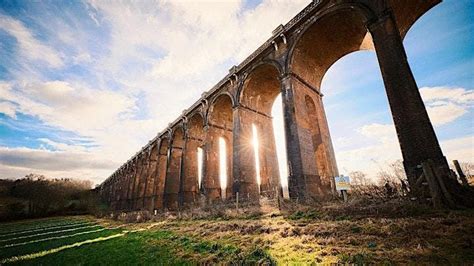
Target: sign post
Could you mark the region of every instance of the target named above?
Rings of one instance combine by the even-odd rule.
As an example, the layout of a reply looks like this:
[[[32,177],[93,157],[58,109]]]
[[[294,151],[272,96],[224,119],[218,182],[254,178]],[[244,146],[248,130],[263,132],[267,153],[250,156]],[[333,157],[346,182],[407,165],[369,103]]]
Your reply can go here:
[[[347,202],[347,191],[350,190],[350,180],[349,176],[340,175],[333,178],[335,179],[336,190],[341,192],[344,202]]]

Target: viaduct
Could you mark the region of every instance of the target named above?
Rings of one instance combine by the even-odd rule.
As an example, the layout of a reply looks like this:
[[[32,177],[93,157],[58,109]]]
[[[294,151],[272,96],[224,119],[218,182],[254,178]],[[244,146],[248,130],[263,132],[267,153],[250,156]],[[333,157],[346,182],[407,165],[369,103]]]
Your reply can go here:
[[[439,170],[450,171],[440,147],[408,62],[402,40],[415,21],[441,0],[314,0],[285,25],[277,26],[270,38],[240,64],[231,68],[228,74],[165,129],[154,138],[99,186],[100,196],[115,210],[172,210],[196,204],[204,197],[207,203],[225,200],[230,201],[236,199],[237,192],[241,201],[258,201],[261,195],[272,198],[282,195],[271,113],[271,108],[277,96],[281,93],[288,164],[288,190],[290,199],[323,198],[330,196],[334,190],[333,178],[338,172],[320,90],[321,81],[327,70],[338,60],[349,53],[361,50],[372,50],[376,53],[403,156],[405,170],[412,190],[416,190],[416,180],[420,173],[419,164],[431,159]],[[253,132],[256,128],[259,133],[260,147],[256,153],[251,146]],[[227,186],[222,189],[219,177],[225,172]],[[225,148],[224,161],[222,157],[222,144]],[[202,157],[202,166],[197,158]]]

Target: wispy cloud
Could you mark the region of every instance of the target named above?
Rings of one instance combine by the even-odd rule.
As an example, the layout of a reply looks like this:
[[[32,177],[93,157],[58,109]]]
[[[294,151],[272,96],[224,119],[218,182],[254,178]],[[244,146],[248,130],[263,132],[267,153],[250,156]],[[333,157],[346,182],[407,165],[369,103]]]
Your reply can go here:
[[[51,67],[57,68],[63,66],[63,61],[60,54],[54,49],[44,44],[36,38],[34,36],[32,32],[19,21],[7,16],[0,14],[0,29],[4,30],[14,37],[18,43],[18,47],[19,57],[24,57],[24,60],[41,61],[45,62]]]
[[[0,113],[2,113],[14,119],[16,119],[16,106],[13,104],[9,102],[0,102]]]
[[[468,113],[470,109],[474,106],[474,91],[463,88],[439,87],[424,87],[419,90],[427,107],[428,113],[432,122],[436,126],[440,126],[454,121],[458,118]]]

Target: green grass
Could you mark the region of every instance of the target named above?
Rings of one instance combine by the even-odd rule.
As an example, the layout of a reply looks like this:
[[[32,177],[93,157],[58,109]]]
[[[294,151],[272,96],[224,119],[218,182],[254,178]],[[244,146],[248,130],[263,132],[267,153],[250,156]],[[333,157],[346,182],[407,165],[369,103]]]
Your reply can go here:
[[[0,247],[1,247],[7,244],[18,243],[25,242],[33,240],[53,237],[65,235],[72,234],[79,232],[89,231],[91,230],[98,229],[101,225],[86,223],[74,227],[58,228],[51,229],[46,231],[32,232],[28,234],[27,233],[19,235],[10,236],[10,238],[0,239]]]
[[[71,244],[99,237],[103,237],[113,235],[122,231],[118,229],[113,230],[107,230],[85,234],[59,239],[55,239],[41,242],[37,242],[19,246],[8,247],[4,248],[0,248],[0,259],[8,258],[13,256],[17,256],[29,254],[52,249]]]
[[[30,231],[34,228],[42,228],[53,227],[44,231],[32,231],[31,235],[21,234],[23,238],[0,242],[0,263],[10,264],[57,265],[113,264],[128,265],[145,264],[188,265],[200,262],[215,263],[225,261],[246,264],[252,264],[264,262],[274,262],[266,250],[256,246],[244,251],[237,246],[220,241],[210,241],[197,237],[184,236],[165,229],[135,230],[109,229],[98,227],[55,233],[54,229],[61,231],[62,227],[55,227],[59,225],[69,224],[69,220],[59,221],[55,218],[54,221],[42,220],[35,223],[21,224],[20,227],[25,231]],[[87,233],[88,230],[101,229],[104,231]],[[50,232],[50,234],[36,235],[38,233]],[[15,245],[9,247],[5,245]]]
[[[118,264],[123,265],[150,264],[183,265],[194,264],[195,261],[204,261],[210,263],[215,263],[222,260],[237,262],[244,264],[255,263],[265,261],[272,261],[268,254],[260,248],[256,248],[249,253],[244,253],[237,247],[230,245],[223,245],[216,242],[203,241],[199,239],[176,235],[168,231],[157,230],[153,231],[129,232],[122,237],[118,237],[110,240],[77,247],[29,260],[22,260],[14,263],[16,264],[55,265],[63,265],[108,264],[106,265]]]
[[[4,236],[21,233],[25,231],[38,231],[53,227],[72,225],[79,223],[87,222],[86,220],[77,218],[51,218],[51,220],[46,219],[37,219],[26,221],[19,222],[3,223],[0,232],[0,238],[3,238]]]

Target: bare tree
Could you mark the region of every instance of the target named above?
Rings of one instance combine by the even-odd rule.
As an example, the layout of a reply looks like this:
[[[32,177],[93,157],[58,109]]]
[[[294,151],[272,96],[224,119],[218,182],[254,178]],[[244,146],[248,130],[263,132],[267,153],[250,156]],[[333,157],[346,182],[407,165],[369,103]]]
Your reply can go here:
[[[473,177],[474,175],[474,163],[468,162],[460,162],[460,165],[462,170],[466,177]]]
[[[406,176],[405,171],[403,166],[403,162],[400,160],[398,160],[394,162],[389,164],[387,168],[380,171],[377,174],[378,183],[381,185],[389,184],[394,186],[397,187],[401,186],[404,181],[405,183],[407,179]]]
[[[349,176],[351,180],[351,185],[358,186],[364,186],[369,184],[369,181],[366,174],[360,171],[354,171],[349,173]]]

